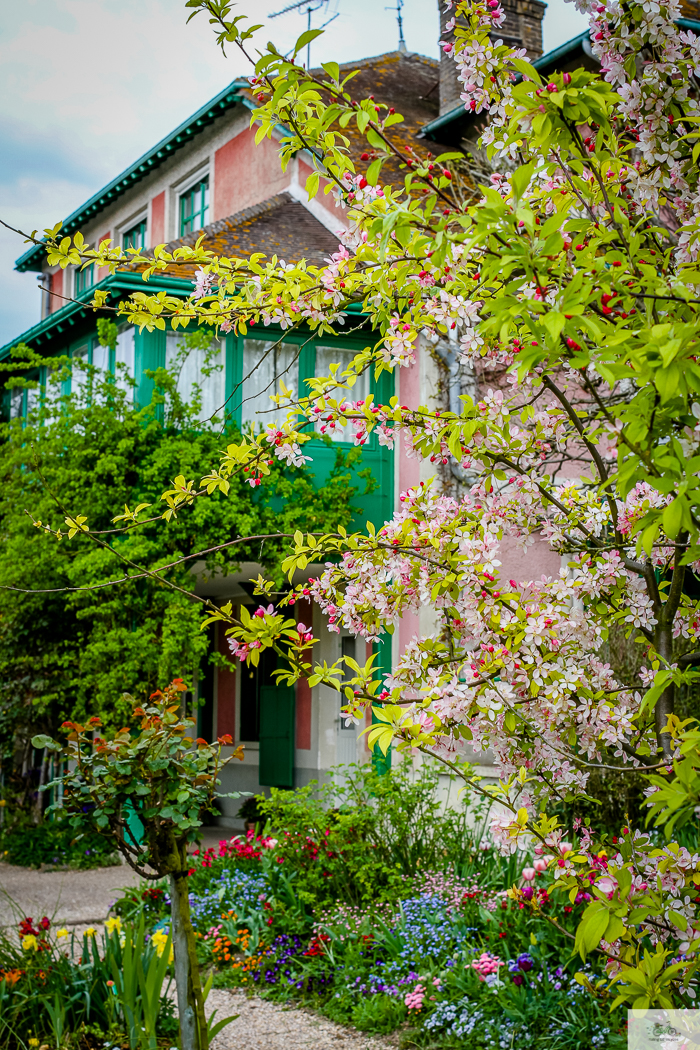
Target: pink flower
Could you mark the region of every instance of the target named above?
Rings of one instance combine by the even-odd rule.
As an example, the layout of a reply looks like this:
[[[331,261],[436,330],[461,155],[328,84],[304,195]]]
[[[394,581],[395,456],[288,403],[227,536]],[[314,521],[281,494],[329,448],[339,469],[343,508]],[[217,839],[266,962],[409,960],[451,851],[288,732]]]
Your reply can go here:
[[[548,865],[548,861],[543,857],[539,857],[534,860],[534,868],[536,872],[543,872],[547,870]]]
[[[496,957],[484,952],[479,958],[471,963],[471,967],[476,971],[480,981],[484,981],[488,976],[498,973],[498,969],[503,965],[502,961]]]
[[[597,888],[606,894],[613,894],[617,886],[616,880],[607,875],[598,879],[595,884]]]
[[[537,871],[535,867],[527,867],[522,870],[522,878],[529,882],[534,880],[537,874]]]
[[[423,1005],[423,1000],[425,996],[425,987],[420,983],[418,983],[413,991],[406,994],[404,1001],[409,1010],[420,1010]]]

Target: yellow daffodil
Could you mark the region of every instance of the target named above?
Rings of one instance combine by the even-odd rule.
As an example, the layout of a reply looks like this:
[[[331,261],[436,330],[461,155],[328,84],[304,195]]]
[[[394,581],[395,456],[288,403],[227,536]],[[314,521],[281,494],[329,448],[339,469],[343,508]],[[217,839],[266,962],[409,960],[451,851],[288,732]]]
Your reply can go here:
[[[56,931],[56,935],[57,939],[61,939],[69,936],[69,930],[64,927]]]
[[[168,941],[168,937],[169,935],[162,930],[158,930],[153,934],[151,939],[156,948],[158,956],[162,956]],[[170,950],[169,961],[172,964],[174,957],[174,952],[171,944]]]
[[[89,926],[84,932],[84,936],[89,937],[95,937],[97,932],[96,928]]]
[[[28,951],[36,951],[38,948],[38,942],[36,936],[32,935],[26,935],[22,940],[22,946],[23,950]]]
[[[31,1047],[38,1047],[39,1045],[39,1039],[35,1038],[29,1038],[28,1041],[28,1046]]]
[[[118,917],[108,918],[105,922],[105,928],[107,933],[110,934],[115,931],[120,932],[121,930],[121,919],[117,916]]]

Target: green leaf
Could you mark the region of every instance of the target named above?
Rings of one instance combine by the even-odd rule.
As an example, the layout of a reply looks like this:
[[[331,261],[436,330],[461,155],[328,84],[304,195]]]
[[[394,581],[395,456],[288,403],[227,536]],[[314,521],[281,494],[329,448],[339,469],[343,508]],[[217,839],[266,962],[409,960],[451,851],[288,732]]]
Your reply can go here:
[[[516,204],[521,200],[531,180],[536,168],[536,162],[533,161],[518,168],[511,178],[511,185],[513,192],[513,197]]]
[[[308,201],[314,198],[318,191],[320,179],[320,172],[313,172],[306,180],[305,186],[308,196]]]
[[[339,80],[339,64],[335,62],[330,61],[322,63],[322,68],[326,71],[333,81],[337,83]]]
[[[664,531],[670,539],[676,539],[681,529],[683,517],[683,503],[681,498],[677,497],[663,510],[662,520]]]
[[[536,68],[523,59],[513,59],[512,64],[516,70],[521,73],[521,75],[528,78],[536,84],[539,85],[543,82]]]
[[[587,954],[596,948],[605,934],[610,921],[611,912],[603,902],[595,901],[587,907],[582,917],[576,932],[575,945],[581,956],[585,960]]]
[[[300,50],[323,33],[323,30],[319,29],[305,30],[295,43],[293,55],[296,56]]]
[[[367,141],[375,148],[386,152],[386,144],[379,134],[374,129],[370,127],[366,133]]]
[[[367,181],[371,185],[376,185],[378,180],[383,161],[380,157],[371,163],[368,168],[366,174]]]
[[[46,749],[54,751],[62,751],[62,746],[47,735],[40,734],[34,736],[31,741],[32,747],[38,750],[46,748]]]

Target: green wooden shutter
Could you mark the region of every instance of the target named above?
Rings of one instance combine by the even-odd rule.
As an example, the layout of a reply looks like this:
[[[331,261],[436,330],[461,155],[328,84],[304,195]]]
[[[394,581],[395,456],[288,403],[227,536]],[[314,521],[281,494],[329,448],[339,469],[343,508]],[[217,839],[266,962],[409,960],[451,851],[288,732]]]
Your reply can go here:
[[[295,710],[295,692],[293,688],[277,686],[262,686],[260,692],[259,784],[290,789],[294,786]]]
[[[141,333],[136,328],[134,332],[135,360],[134,365],[136,384],[135,399],[137,406],[142,408],[150,403],[154,388],[154,380],[145,375],[146,370],[156,371],[159,367],[164,367],[166,362],[166,332],[161,330],[155,330],[149,333],[145,330]]]

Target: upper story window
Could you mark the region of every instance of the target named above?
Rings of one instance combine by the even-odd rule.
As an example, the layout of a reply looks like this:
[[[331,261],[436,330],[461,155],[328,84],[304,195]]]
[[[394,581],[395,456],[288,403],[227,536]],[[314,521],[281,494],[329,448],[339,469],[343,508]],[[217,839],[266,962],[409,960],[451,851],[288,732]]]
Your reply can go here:
[[[75,271],[75,284],[74,289],[76,297],[93,286],[94,282],[95,268],[93,264],[89,266]]]
[[[86,341],[85,343],[73,349],[71,353],[71,377],[70,390],[71,394],[81,397],[87,385],[88,379],[88,367],[90,363],[90,342]]]
[[[147,243],[146,239],[147,233],[147,220],[144,218],[137,223],[123,234],[123,246],[124,250],[131,248],[141,251],[147,247]]]
[[[209,205],[209,179],[208,174],[180,196],[180,237],[203,228],[207,224]]]
[[[25,389],[20,387],[11,388],[10,395],[10,419],[22,418],[25,413]]]
[[[115,378],[116,386],[128,395],[132,388],[131,381],[135,374],[135,351],[134,328],[126,325],[119,328],[114,358],[115,364]]]

